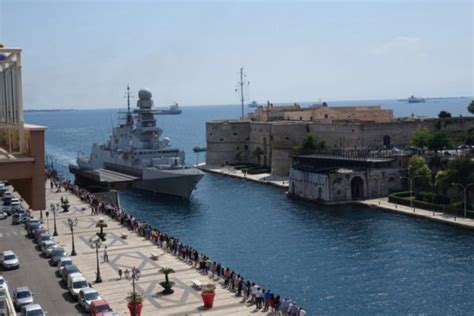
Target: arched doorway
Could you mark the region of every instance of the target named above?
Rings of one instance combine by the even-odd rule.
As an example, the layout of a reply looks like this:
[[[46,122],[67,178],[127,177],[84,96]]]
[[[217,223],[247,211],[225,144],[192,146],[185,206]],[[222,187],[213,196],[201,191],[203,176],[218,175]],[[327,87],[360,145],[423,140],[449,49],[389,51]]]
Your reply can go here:
[[[383,144],[385,148],[390,149],[391,147],[391,141],[390,136],[386,135],[383,138]]]
[[[364,198],[364,182],[362,178],[358,176],[355,176],[351,181],[351,192],[352,200],[355,200]]]

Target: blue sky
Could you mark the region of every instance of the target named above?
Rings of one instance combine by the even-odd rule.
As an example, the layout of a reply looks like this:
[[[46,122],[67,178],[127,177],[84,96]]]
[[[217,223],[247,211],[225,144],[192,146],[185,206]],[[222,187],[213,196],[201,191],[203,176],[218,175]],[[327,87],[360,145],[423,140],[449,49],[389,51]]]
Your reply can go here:
[[[285,1],[186,1],[24,1],[0,0],[0,41],[9,46],[23,48],[23,75],[25,107],[71,107],[76,108],[115,107],[123,105],[123,93],[128,82],[135,91],[144,86],[152,90],[156,105],[168,105],[175,101],[183,105],[238,104],[239,98],[235,91],[240,66],[244,65],[250,85],[246,97],[251,100],[281,102],[324,100],[400,98],[413,94],[419,96],[446,96],[473,95],[473,1],[313,1],[307,2]]]

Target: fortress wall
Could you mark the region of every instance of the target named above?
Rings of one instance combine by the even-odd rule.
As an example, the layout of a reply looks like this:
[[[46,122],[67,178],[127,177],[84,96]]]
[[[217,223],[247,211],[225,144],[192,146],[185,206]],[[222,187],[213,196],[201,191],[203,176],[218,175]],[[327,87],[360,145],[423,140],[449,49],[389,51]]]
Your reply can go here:
[[[311,133],[326,141],[327,148],[354,147],[382,147],[384,143],[384,136],[389,136],[391,145],[400,146],[410,145],[410,141],[417,128],[425,127],[432,131],[436,131],[439,127],[447,129],[455,144],[460,133],[474,127],[474,117],[466,117],[464,118],[432,119],[412,121],[395,121],[387,123],[336,122],[332,124],[323,124],[315,122],[249,122],[231,121],[209,122],[206,126],[208,152],[206,158],[206,163],[213,164],[235,163],[239,162],[236,157],[240,151],[240,162],[258,162],[253,155],[254,150],[259,147],[265,152],[261,159],[261,163],[271,167],[274,175],[288,175],[291,164],[291,155],[294,147],[301,143],[306,133]]]
[[[210,165],[219,165],[227,163],[237,163],[239,160],[244,161],[248,160],[246,150],[250,136],[250,129],[249,122],[231,121],[215,121],[206,123],[206,138],[207,144],[206,163]]]
[[[264,153],[260,156],[260,164],[263,165],[270,166],[272,153],[271,135],[272,123],[256,122],[250,124],[250,130],[248,146],[248,162],[255,163],[257,164],[259,161],[257,157],[253,154],[255,150],[259,147]]]

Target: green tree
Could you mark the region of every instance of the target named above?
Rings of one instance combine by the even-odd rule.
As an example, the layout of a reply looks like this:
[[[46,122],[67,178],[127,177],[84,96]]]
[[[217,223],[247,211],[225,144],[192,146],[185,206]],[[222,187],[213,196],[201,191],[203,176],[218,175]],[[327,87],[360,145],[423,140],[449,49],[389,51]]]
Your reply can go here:
[[[466,156],[461,156],[454,159],[449,162],[447,170],[448,175],[450,183],[460,183],[466,185],[466,184],[474,182],[474,162],[471,156],[465,155]]]
[[[452,114],[447,111],[443,110],[438,114],[439,119],[440,118],[449,118],[453,117],[450,115]]]
[[[452,145],[447,132],[445,129],[441,129],[434,132],[434,133],[430,135],[429,143],[428,148],[429,146],[429,149],[437,151],[440,150],[447,148],[451,148],[453,146]]]
[[[431,135],[428,129],[424,127],[420,128],[418,128],[415,132],[411,140],[412,145],[420,148],[427,147],[429,146],[430,142]]]
[[[472,114],[474,114],[474,100],[473,100],[468,107],[468,111]]]
[[[449,188],[451,185],[449,178],[448,172],[445,170],[442,170],[438,171],[435,177],[435,185],[439,192],[441,192],[446,193]]]
[[[296,146],[295,149],[298,154],[312,154],[316,152],[317,150],[324,149],[325,147],[325,141],[316,136],[313,135],[308,133],[309,134],[306,134],[303,140],[302,144]]]
[[[414,187],[421,189],[427,189],[431,187],[431,177],[432,177],[430,168],[428,166],[426,161],[423,157],[418,155],[414,155],[409,159],[408,164],[408,177],[414,180],[413,181]]]

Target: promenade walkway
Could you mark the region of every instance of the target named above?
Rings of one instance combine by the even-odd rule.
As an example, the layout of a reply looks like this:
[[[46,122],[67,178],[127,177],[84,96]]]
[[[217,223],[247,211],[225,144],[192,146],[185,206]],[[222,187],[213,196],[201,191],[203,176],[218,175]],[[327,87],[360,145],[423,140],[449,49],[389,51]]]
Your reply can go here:
[[[136,290],[145,296],[142,315],[250,315],[256,313],[255,306],[250,306],[246,303],[241,303],[241,299],[216,282],[216,295],[213,309],[205,309],[202,303],[200,292],[191,287],[193,280],[199,280],[203,285],[212,281],[208,276],[201,274],[194,268],[146,240],[138,236],[104,214],[92,215],[90,207],[73,194],[65,192],[56,193],[56,189],[50,190],[48,181],[46,185],[47,205],[59,203],[61,196],[67,196],[71,205],[69,213],[58,212],[57,216],[57,228],[59,235],[55,239],[61,244],[65,245],[69,252],[71,251],[72,238],[67,222],[68,218],[78,218],[78,224],[74,228],[76,255],[73,259],[88,281],[93,283],[96,275],[96,252],[90,245],[90,239],[95,237],[95,233],[99,231],[95,226],[100,217],[104,218],[109,226],[104,230],[107,234],[105,243],[109,258],[109,262],[103,262],[103,246],[100,251],[100,269],[103,282],[93,285],[109,303],[113,309],[123,315],[129,314],[125,298],[132,290],[132,282],[123,278],[119,281],[118,270],[131,270],[134,266],[141,270],[141,277],[136,283]],[[174,269],[176,273],[169,275],[171,281],[175,282],[174,293],[167,296],[161,296],[162,289],[158,282],[164,281],[164,275],[157,273],[161,267],[169,267]],[[158,255],[158,262],[150,259],[151,254]],[[54,222],[50,214],[49,223],[51,230]],[[121,239],[122,234],[128,234],[127,239]]]
[[[357,203],[368,206],[381,208],[389,211],[417,217],[425,218],[431,220],[443,223],[457,226],[470,229],[474,229],[474,219],[467,218],[456,216],[458,217],[440,212],[435,212],[418,208],[396,204],[388,202],[388,198],[378,198],[374,199],[359,201]]]
[[[231,166],[224,166],[212,165],[200,164],[196,166],[202,170],[207,172],[219,174],[228,176],[247,180],[275,186],[288,189],[289,185],[289,178],[280,176],[274,176],[269,173],[255,174],[256,175],[245,174],[241,171],[236,169]]]

